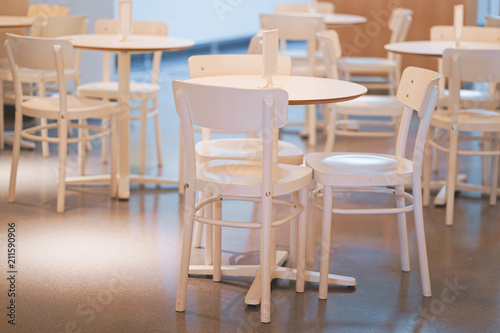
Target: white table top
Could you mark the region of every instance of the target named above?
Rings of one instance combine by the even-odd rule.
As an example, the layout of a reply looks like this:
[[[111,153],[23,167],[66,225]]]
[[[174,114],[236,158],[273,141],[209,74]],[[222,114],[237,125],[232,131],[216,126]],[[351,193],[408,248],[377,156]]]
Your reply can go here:
[[[163,36],[137,35],[128,35],[126,41],[122,41],[122,35],[116,34],[82,34],[80,35],[74,35],[64,36],[60,38],[69,39],[73,44],[75,48],[87,49],[87,50],[110,51],[148,52],[161,51],[172,51],[185,49],[193,46],[194,42],[186,39]]]
[[[445,49],[451,48],[455,48],[455,41],[407,41],[403,42],[386,44],[384,48],[389,51],[397,53],[438,57],[442,56]],[[493,49],[500,50],[500,43],[477,42],[469,41],[460,41],[460,49]]]
[[[0,16],[0,28],[6,29],[9,28],[30,27],[33,23],[33,18],[26,17],[22,16]]]
[[[304,76],[283,76],[279,75],[273,77],[273,82],[278,86],[289,93],[289,105],[326,104],[350,100],[366,94],[367,88],[359,84],[346,81]],[[267,81],[260,75],[228,75],[226,76],[216,76],[199,78],[186,80],[186,82],[217,86],[239,88],[257,88],[264,85]]]
[[[367,21],[366,17],[356,15],[344,14],[340,14],[335,13],[331,14],[323,14],[325,24],[328,26],[339,26],[352,25],[366,23]]]

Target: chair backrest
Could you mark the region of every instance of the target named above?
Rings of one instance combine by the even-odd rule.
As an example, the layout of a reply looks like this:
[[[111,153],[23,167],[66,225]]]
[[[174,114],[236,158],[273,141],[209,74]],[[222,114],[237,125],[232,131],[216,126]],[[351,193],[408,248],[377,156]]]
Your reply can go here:
[[[167,36],[169,28],[168,24],[164,22],[144,21],[132,21],[132,34],[143,35]],[[95,22],[94,31],[97,34],[114,34],[118,33],[118,21],[111,19],[100,19]],[[153,56],[151,80],[151,84],[158,84],[162,52],[160,51],[156,51]],[[109,52],[103,52],[103,81],[110,81],[110,74],[111,72]]]
[[[464,26],[462,34],[462,40],[465,41],[490,42],[500,42],[500,28],[490,27]],[[430,30],[430,40],[435,41],[454,41],[454,26],[433,26]]]
[[[323,55],[327,77],[333,79],[339,79],[339,76],[337,62],[342,54],[341,46],[338,34],[335,30],[326,30],[317,33],[317,37],[319,42],[319,48]]]
[[[254,35],[251,39],[247,50],[247,54],[262,54],[263,52],[263,33],[262,35],[263,30],[259,30],[256,35]]]
[[[33,25],[31,31],[31,35],[34,37],[42,37],[42,33],[41,28],[48,17],[60,16],[64,16],[69,15],[70,9],[68,6],[55,5],[45,4],[33,4],[28,7],[27,17],[34,17]]]
[[[295,13],[299,12],[305,13],[309,12],[309,3],[276,3],[274,6],[275,13]],[[318,2],[317,7],[317,13],[328,14],[334,13],[334,9],[335,7],[333,3],[329,2]]]
[[[320,31],[326,30],[326,27],[322,14],[260,14],[261,29],[268,30],[278,29],[278,32],[282,51],[286,50],[285,49],[286,40],[305,40],[307,43],[307,56],[310,75],[313,75],[316,62],[316,56],[317,42],[316,33]]]
[[[403,8],[395,8],[391,13],[391,15],[389,19],[388,26],[391,31],[391,35],[390,40],[391,43],[404,41],[406,39],[408,32],[412,19],[412,14],[413,14],[412,10]]]
[[[48,17],[44,18],[41,22],[42,24],[40,28],[41,33],[41,37],[49,37],[49,38],[62,36],[67,35],[79,34],[83,34],[87,32],[88,25],[88,21],[86,15],[67,15],[65,16],[60,16]]]
[[[43,17],[60,16],[69,15],[70,9],[68,6],[59,5],[45,4],[32,4],[28,7],[27,16],[30,17],[34,17],[43,16]]]
[[[60,108],[62,114],[66,113],[66,96],[67,94],[64,70],[74,66],[74,59],[73,46],[71,42],[66,40],[60,39],[42,38],[22,36],[7,34],[7,39],[6,47],[10,66],[12,73],[16,99],[16,109],[21,108],[23,97],[22,84],[19,72],[19,67],[35,70],[55,70],[57,73],[57,81],[59,92]]]
[[[444,76],[448,78],[449,86],[449,92],[448,109],[452,111],[452,124],[456,124],[458,120],[458,111],[460,107],[460,97],[459,93],[462,82],[480,82],[486,86],[493,85],[500,83],[500,68],[499,64],[500,58],[500,50],[475,50],[453,49],[446,49],[443,54],[443,62],[442,71]]]
[[[500,28],[500,16],[496,15],[486,15],[485,18],[486,19],[485,24],[486,27],[495,27]]]
[[[414,169],[418,170],[417,174],[420,174],[422,165],[425,143],[430,123],[437,101],[439,94],[438,83],[440,78],[440,74],[430,70],[414,67],[407,67],[404,71],[401,77],[396,97],[405,106],[400,123],[396,147],[396,156],[404,157],[406,144],[413,110],[417,111],[418,116],[420,121],[413,152]]]
[[[284,126],[287,122],[288,108],[288,95],[286,91],[279,89],[242,89],[201,85],[178,81],[174,81],[172,85],[176,109],[180,118],[184,136],[186,163],[186,179],[191,191],[196,189],[196,170],[195,147],[193,132],[193,124],[209,129],[227,131],[263,131],[263,149],[262,164],[263,188],[271,189],[273,166],[277,161],[277,137],[274,130]],[[212,193],[217,194],[215,188]],[[231,170],[232,173],[239,170]]]
[[[262,55],[246,54],[219,54],[217,55],[199,55],[191,56],[188,61],[190,74],[190,78],[196,78],[209,76],[226,75],[257,75],[262,73]],[[278,58],[278,75],[291,75],[291,57],[279,55]]]

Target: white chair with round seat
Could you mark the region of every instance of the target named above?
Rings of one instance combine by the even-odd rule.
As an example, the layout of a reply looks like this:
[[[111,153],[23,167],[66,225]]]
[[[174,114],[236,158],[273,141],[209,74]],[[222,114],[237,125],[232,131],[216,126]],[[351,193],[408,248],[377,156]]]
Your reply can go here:
[[[197,163],[201,163],[218,159],[245,160],[257,161],[261,160],[262,154],[261,148],[262,144],[261,139],[251,137],[241,138],[236,138],[212,139],[210,130],[205,127],[202,131],[202,140],[196,144],[196,157]],[[191,78],[196,78],[209,76],[228,75],[249,75],[260,74],[262,71],[262,55],[234,54],[222,54],[220,55],[199,55],[190,57],[188,61]],[[295,145],[279,139],[278,144],[278,162],[286,164],[299,165],[303,164],[303,150]],[[286,56],[278,56],[278,75],[290,75],[291,69],[291,59]],[[194,234],[194,247],[200,247],[202,240],[202,224],[196,222]],[[210,228],[206,229],[206,238],[210,240],[212,234]],[[211,244],[208,240],[205,245],[206,250],[211,248]],[[183,146],[180,147],[181,154],[180,161],[183,162]],[[206,263],[211,263],[211,256],[206,256]],[[179,170],[185,170],[182,162]],[[205,253],[210,255],[210,250]],[[254,133],[249,133],[250,137]]]
[[[146,141],[147,119],[154,118],[155,124],[156,147],[158,166],[162,166],[162,153],[159,118],[158,95],[160,89],[159,82],[159,74],[161,63],[162,52],[157,50],[153,55],[150,78],[150,82],[130,82],[130,91],[131,111],[138,110],[140,115],[131,117],[131,120],[140,120],[141,122],[139,175],[144,175],[146,170],[146,154],[147,148]],[[118,82],[111,81],[110,52],[103,52],[103,81],[83,84],[78,87],[77,92],[79,96],[93,98],[98,98],[110,100],[118,100]],[[168,24],[163,22],[132,21],[132,33],[139,35],[151,35],[166,36],[168,32]],[[96,21],[94,29],[96,34],[112,34],[118,32],[118,20],[102,19]],[[105,163],[107,156],[107,140],[103,138],[102,149],[102,158]],[[141,104],[138,106],[133,105],[133,101],[137,101]]]
[[[310,168],[277,163],[277,130],[286,124],[288,107],[288,94],[280,89],[242,89],[210,86],[174,81],[173,90],[177,111],[180,116],[186,148],[186,192],[183,219],[183,239],[177,292],[176,311],[185,311],[193,227],[193,221],[214,225],[215,242],[212,274],[215,281],[220,281],[222,273],[220,239],[221,227],[235,227],[261,230],[260,257],[260,278],[261,322],[269,322],[271,314],[271,283],[273,271],[276,266],[274,258],[276,249],[273,244],[272,229],[289,221],[298,215],[301,235],[305,233],[306,212],[308,197],[308,187],[311,180],[312,172]],[[193,125],[224,131],[262,131],[264,135],[261,161],[214,160],[197,164],[193,129]],[[223,220],[221,211],[226,200],[261,202],[261,217],[259,221],[243,222]],[[298,256],[298,267],[305,266],[305,237],[299,237]],[[277,198],[300,190],[300,201],[296,202]],[[288,207],[285,214],[273,219],[273,208],[277,205]],[[195,205],[196,191],[215,195]],[[214,216],[210,218],[200,214],[201,208],[214,205]],[[304,275],[297,275],[298,285],[303,285]],[[256,274],[247,270],[239,274]]]
[[[400,74],[400,56],[389,51],[386,58],[370,57],[343,57],[338,60],[338,64],[339,70],[343,79],[351,81],[361,82],[369,88],[378,89],[387,89],[393,96],[398,85]],[[390,43],[405,41],[412,19],[412,11],[404,8],[397,8],[392,11],[388,26],[391,31]]]
[[[438,98],[438,82],[440,75],[436,72],[409,66],[403,73],[397,93],[398,100],[405,106],[398,135],[396,150],[394,155],[361,153],[306,153],[306,165],[313,169],[313,179],[323,186],[311,192],[312,201],[315,206],[323,210],[320,270],[319,298],[326,299],[328,292],[328,276],[330,252],[332,214],[397,214],[400,234],[402,271],[410,271],[406,221],[405,213],[413,210],[414,214],[421,282],[423,295],[427,297],[431,296],[431,289],[425,239],[421,186],[422,163],[425,143],[430,121]],[[332,206],[333,192],[350,194],[359,193],[395,196],[396,207],[368,208],[356,207]],[[419,127],[411,160],[405,158],[405,149],[413,110],[418,111]],[[406,192],[404,186],[411,183],[413,196]]]
[[[36,22],[37,30],[37,37],[47,37],[51,38],[73,34],[82,34],[87,31],[88,21],[85,15],[66,15],[62,16],[40,16]],[[35,95],[44,96],[51,92],[51,87],[57,80],[57,75],[55,71],[37,71],[25,69],[20,69],[20,80],[30,88],[25,90],[25,99]],[[4,90],[4,82],[12,82],[12,76],[7,59],[0,59],[0,150],[3,149],[3,120],[4,104],[14,103],[15,97],[13,93],[7,89]],[[75,64],[74,68],[65,69],[65,76],[67,81],[73,81],[75,88],[79,83],[80,52],[76,52]],[[49,157],[49,149],[48,142],[42,142],[42,149],[43,157]],[[41,122],[45,126],[46,121],[42,119]],[[45,137],[48,134],[44,133]]]
[[[474,50],[446,49],[443,55],[443,75],[448,78],[450,94],[447,107],[438,109],[432,118],[431,126],[447,135],[435,135],[429,138],[429,146],[448,155],[445,186],[446,210],[445,225],[453,225],[455,194],[456,190],[472,191],[490,195],[490,205],[496,205],[498,190],[498,171],[500,152],[498,141],[500,130],[500,112],[493,108],[463,108],[460,104],[460,87],[463,82],[480,82],[493,85],[500,83],[500,68],[498,64],[500,57],[500,51],[494,50]],[[458,181],[459,156],[483,156],[483,167],[488,164],[488,158],[491,158],[491,171],[489,186],[487,181],[481,185],[476,185]],[[424,174],[424,204],[428,204],[430,195],[430,157],[428,157]],[[487,143],[487,145],[479,145],[480,149],[460,145],[460,142],[472,142]],[[488,168],[483,176],[488,180]]]
[[[500,16],[496,15],[486,15],[485,18],[486,21],[485,24],[486,27],[495,27],[500,28]]]
[[[324,152],[333,152],[335,136],[347,136],[351,137],[355,136],[370,137],[395,137],[397,134],[397,121],[400,117],[403,111],[403,106],[395,96],[387,95],[365,95],[351,101],[337,103],[329,105],[330,113],[325,117],[328,123],[328,127],[326,131],[327,135]],[[326,68],[327,77],[334,79],[339,79],[337,61],[341,56],[341,47],[338,35],[335,30],[326,30],[317,34]],[[350,116],[362,116],[364,119],[349,119]],[[386,127],[389,130],[383,131],[379,130]],[[386,120],[379,118],[384,116]],[[356,127],[350,130],[350,126]],[[373,117],[377,117],[376,121]]]
[[[40,38],[8,35],[7,51],[13,79],[16,98],[15,130],[10,181],[8,196],[8,202],[14,202],[21,138],[37,141],[45,141],[58,144],[59,154],[59,171],[57,191],[57,212],[63,212],[65,207],[65,191],[66,165],[68,144],[83,142],[108,135],[112,136],[111,190],[112,196],[116,196],[116,142],[114,132],[119,109],[117,103],[105,103],[97,100],[80,98],[67,94],[66,85],[65,70],[73,67],[75,63],[72,44],[68,41],[60,39]],[[23,100],[21,75],[20,68],[26,68],[39,71],[56,71],[59,94],[54,97],[37,97],[27,100]],[[84,130],[91,130],[92,134],[84,137],[68,138],[68,127],[81,128],[78,124],[69,123],[77,119],[112,117],[111,129],[94,126],[85,126]],[[23,129],[23,116],[51,119],[57,121],[50,124]],[[57,137],[47,137],[35,134],[45,129],[57,129]]]

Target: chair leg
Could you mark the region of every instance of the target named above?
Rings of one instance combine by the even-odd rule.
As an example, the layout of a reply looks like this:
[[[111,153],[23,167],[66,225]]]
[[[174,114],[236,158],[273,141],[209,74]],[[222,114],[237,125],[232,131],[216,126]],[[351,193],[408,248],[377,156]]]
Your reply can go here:
[[[297,267],[297,227],[298,229],[297,222],[297,218],[295,218],[290,221],[290,240],[289,253],[288,260],[290,267]],[[295,202],[299,202],[299,197],[298,192],[293,192],[291,195],[291,200]]]
[[[449,150],[447,170],[446,191],[446,211],[445,224],[449,226],[453,225],[454,203],[455,189],[457,181],[458,153],[458,129],[451,129],[450,131]]]
[[[491,170],[490,193],[490,205],[496,205],[497,201],[498,176],[499,161],[500,157],[499,155],[494,155],[492,156],[491,157]],[[493,152],[494,151],[499,151],[498,136],[496,132],[494,135],[493,133],[493,139],[494,141],[491,146]]]
[[[59,179],[57,193],[57,212],[60,213],[64,212],[65,202],[65,185],[66,171],[67,151],[68,145],[67,141],[68,131],[68,119],[59,119],[59,129],[58,127],[59,141],[58,147],[59,155]]]
[[[261,217],[262,225],[261,230],[260,261],[261,283],[261,322],[266,323],[270,322],[271,312],[271,279],[272,281],[271,272],[271,255],[275,255],[275,251],[271,248],[272,240],[271,228],[272,214],[272,197],[265,197],[262,202],[262,219]]]
[[[87,130],[83,129],[83,127],[87,124],[86,120],[82,119],[79,119],[78,122],[79,126],[78,131],[78,136],[80,140],[78,143],[78,159],[79,171],[79,175],[82,176],[85,174],[85,169],[86,149],[86,144],[88,141],[82,139],[87,136],[88,132]]]
[[[140,124],[141,128],[140,133],[140,155],[139,174],[141,175],[145,175],[146,163],[146,141],[147,119],[147,110],[148,112],[147,104],[147,100],[142,100],[141,103],[141,107]]]
[[[428,264],[428,260],[426,246],[424,223],[423,214],[420,175],[414,173],[413,182],[414,212],[415,225],[416,231],[418,253],[420,273],[422,288],[423,296],[428,297],[432,296],[431,289],[430,276]]]
[[[208,224],[207,223],[204,227],[205,231],[205,242],[204,261],[205,265],[213,265],[213,226]],[[209,218],[213,218],[214,210],[213,204],[208,204],[210,205],[205,206],[205,217]],[[206,195],[211,196],[211,193]]]
[[[195,193],[194,188],[188,188],[186,192],[186,198],[184,212],[183,239],[181,257],[177,290],[176,301],[176,311],[182,312],[185,311],[186,304],[187,284],[189,269],[189,265],[191,253],[191,245],[192,239],[193,223],[195,200]]]
[[[42,155],[44,158],[48,158],[49,154],[49,143],[46,141],[42,141]],[[45,83],[39,81],[38,86],[38,92],[39,96],[43,97],[46,96]],[[41,132],[41,137],[43,138],[47,138],[48,136],[48,130],[44,128]],[[41,117],[40,122],[42,126],[46,126],[47,124],[47,120],[46,118],[42,118]],[[66,138],[67,136],[67,126],[65,129],[66,133]]]
[[[156,138],[157,157],[158,161],[158,165],[160,168],[163,164],[162,151],[161,136],[160,131],[160,127],[159,114],[156,114],[154,117],[155,126]]]
[[[314,217],[316,211],[312,205],[307,214],[307,221],[311,221],[308,225],[308,230],[306,236],[306,262],[305,262],[307,270],[314,270],[315,257],[316,235],[316,220]],[[317,183],[313,180],[309,186],[309,192],[317,187]]]
[[[22,115],[20,111],[16,110],[15,115],[15,125],[13,147],[11,168],[11,172],[9,184],[8,199],[7,201],[10,203],[14,201],[17,175],[19,157],[20,155],[21,136],[22,126]]]
[[[319,297],[321,299],[327,299],[328,293],[328,279],[329,269],[330,253],[331,231],[331,221],[332,209],[333,191],[332,186],[326,186],[325,184],[323,191],[323,207],[322,230],[321,246],[320,265]]]
[[[298,237],[297,252],[297,265],[296,288],[296,292],[304,292],[305,276],[305,267],[306,245],[307,232],[308,202],[309,198],[308,196],[309,192],[307,187],[305,187],[300,190],[299,195],[299,202],[302,207],[303,211],[299,214],[298,223],[298,233],[301,237]]]
[[[333,152],[334,145],[335,141],[335,136],[336,128],[337,116],[335,110],[335,104],[329,104],[325,109],[329,113],[328,117],[327,117],[329,121],[327,125],[326,132],[326,140],[325,145],[324,152]]]
[[[440,151],[433,147],[432,150],[432,172],[436,173],[439,171],[440,161]],[[434,134],[432,134],[434,138],[438,137],[438,136],[441,131],[440,129],[436,128],[431,132]]]
[[[108,161],[108,136],[104,136],[102,139],[101,144],[101,160],[103,164],[107,163]],[[109,124],[110,120],[107,118],[106,119],[102,119],[102,124],[101,126],[105,128],[109,128],[110,125]]]
[[[213,282],[220,282],[222,274],[221,267],[221,238],[222,230],[221,226],[213,226]],[[214,203],[214,220],[222,220],[222,202],[218,201],[218,202]]]
[[[180,134],[179,141],[179,181],[178,190],[179,194],[184,194],[185,190],[184,186],[185,182],[185,161],[184,142],[182,126],[180,126],[179,129]]]
[[[428,144],[425,145],[424,151],[423,170],[422,174],[423,182],[423,204],[425,207],[429,206],[430,202],[430,197],[431,175],[432,169],[431,171],[432,157],[431,150]]]
[[[401,213],[397,215],[399,230],[400,242],[401,258],[401,262],[402,270],[406,272],[410,271],[410,264],[408,246],[407,228],[406,217],[406,213]],[[396,198],[397,203],[397,207],[400,208],[404,207],[405,199],[401,197]],[[399,185],[395,188],[400,191],[404,192],[404,185]]]
[[[202,243],[202,235],[204,227],[203,228],[204,224],[203,223],[195,222],[194,226],[193,247],[198,248],[200,248]],[[205,198],[205,196],[204,192],[200,191],[198,193],[198,202],[202,202]],[[202,208],[200,212],[204,216],[205,212],[205,208]]]
[[[117,127],[118,117],[114,115],[111,119],[110,132],[110,146],[111,144],[110,151],[110,167],[111,181],[110,185],[111,189],[111,197],[116,198],[118,194],[117,177],[117,162],[118,154],[117,156],[118,148],[118,140],[117,136],[118,134]]]

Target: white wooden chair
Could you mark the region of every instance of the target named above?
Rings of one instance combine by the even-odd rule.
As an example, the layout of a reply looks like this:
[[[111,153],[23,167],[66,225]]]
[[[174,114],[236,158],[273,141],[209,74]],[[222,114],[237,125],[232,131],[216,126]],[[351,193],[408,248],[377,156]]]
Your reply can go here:
[[[8,202],[14,201],[21,138],[37,141],[57,143],[59,147],[59,172],[57,190],[57,212],[63,212],[65,205],[65,184],[67,152],[67,145],[76,142],[81,143],[111,134],[112,139],[111,188],[112,197],[116,195],[116,144],[113,133],[116,126],[115,119],[118,114],[119,109],[116,103],[105,103],[96,100],[79,98],[67,94],[65,75],[65,69],[73,67],[75,63],[72,44],[68,41],[57,39],[28,37],[12,35],[8,35],[7,51],[13,79],[16,98],[15,104],[16,108],[14,141],[10,182],[8,194]],[[57,80],[59,95],[55,97],[37,97],[27,100],[23,100],[21,81],[20,68],[26,68],[39,71],[57,71]],[[68,127],[83,128],[75,124],[70,123],[70,121],[90,118],[101,118],[103,117],[113,117],[111,129],[107,129],[95,126],[86,126],[82,129],[94,131],[91,135],[68,138]],[[57,120],[54,123],[23,129],[23,116]],[[53,128],[57,129],[58,137],[47,137],[35,134],[43,130]]]
[[[468,89],[462,88],[460,92],[460,102],[462,107],[468,107],[495,108],[500,106],[500,94],[498,93],[496,84],[491,84],[489,88],[480,90],[476,89]],[[490,27],[464,26],[462,34],[462,40],[465,41],[488,42],[493,43],[500,43],[500,28]],[[430,32],[430,40],[435,41],[454,41],[454,26],[432,26]],[[444,82],[446,78],[443,78],[441,85],[441,95],[437,105],[440,107],[446,107],[448,104],[449,93],[448,89],[444,89],[446,81]],[[442,65],[442,57],[438,60],[440,69]]]
[[[500,113],[497,109],[464,108],[460,107],[459,93],[462,82],[481,82],[485,84],[495,84],[500,82],[500,68],[498,64],[500,57],[500,51],[490,50],[471,50],[449,49],[443,53],[443,75],[448,78],[450,95],[446,109],[439,109],[432,118],[431,126],[443,132],[447,132],[447,135],[434,136],[429,138],[429,146],[448,154],[448,159],[446,175],[446,225],[453,225],[455,190],[477,191],[481,193],[490,195],[490,204],[495,205],[497,200],[498,172],[498,167],[500,152],[500,147],[498,143],[498,135],[500,131]],[[490,186],[487,182],[482,185],[475,185],[458,182],[457,176],[458,172],[458,156],[480,156],[491,158],[491,167]],[[424,174],[424,204],[428,204],[430,187],[430,158],[428,158]],[[461,141],[477,141],[485,143],[480,150],[460,146]],[[471,135],[472,131],[480,134],[478,136]],[[488,176],[487,167],[484,176]]]
[[[38,37],[55,37],[73,34],[81,34],[87,32],[88,21],[85,15],[67,15],[65,16],[41,16],[37,23],[37,31]],[[25,89],[26,99],[34,95],[47,96],[47,85],[54,84],[57,80],[57,75],[55,71],[37,71],[25,69],[20,69],[20,78],[23,83],[29,87]],[[4,82],[12,82],[12,76],[7,59],[0,59],[0,151],[4,148],[3,132],[4,128],[3,122],[4,104],[14,103],[15,97],[12,91],[8,89],[4,89]],[[65,70],[65,76],[67,81],[74,81],[75,88],[79,83],[80,53],[76,52],[75,67]],[[42,151],[44,157],[49,157],[49,152],[48,142],[42,142]],[[41,119],[42,125],[46,125],[46,120]],[[43,133],[46,137],[46,132]]]
[[[425,143],[430,121],[438,98],[438,82],[440,75],[436,72],[409,66],[403,73],[397,93],[398,100],[405,105],[398,136],[395,155],[360,153],[306,153],[306,164],[313,169],[313,179],[324,187],[311,191],[312,202],[315,206],[323,210],[319,294],[319,298],[326,299],[328,292],[328,276],[331,234],[331,214],[397,214],[400,234],[402,271],[410,271],[405,213],[413,210],[414,213],[420,271],[423,295],[427,297],[431,295],[431,290],[427,258],[422,205],[421,183],[422,163]],[[394,195],[396,199],[396,207],[380,208],[341,208],[332,206],[333,191],[344,193],[371,193],[375,195]],[[405,148],[413,110],[418,111],[419,127],[413,152],[413,161],[405,158]],[[406,192],[404,188],[405,184],[412,184],[413,196]]]
[[[274,13],[310,13],[310,3],[276,3],[274,6]],[[329,2],[321,2],[321,1],[317,3],[317,8],[316,13],[327,14],[335,13],[334,12],[335,7],[333,3]]]
[[[398,85],[400,74],[400,56],[389,51],[386,58],[368,57],[343,57],[338,60],[338,65],[342,78],[351,81],[357,81],[361,82],[369,88],[380,89],[388,89],[393,96]],[[391,31],[390,43],[405,41],[412,19],[412,11],[404,8],[397,8],[392,11],[388,26]]]
[[[162,166],[162,154],[159,118],[158,98],[159,88],[159,76],[162,52],[157,50],[153,55],[150,78],[150,82],[130,82],[130,89],[131,111],[137,110],[141,113],[137,116],[132,116],[131,120],[141,120],[139,175],[144,175],[146,168],[146,154],[147,148],[146,141],[147,119],[154,118],[155,124],[156,146],[158,166]],[[110,52],[103,52],[103,80],[100,82],[93,82],[80,85],[77,90],[78,95],[84,97],[118,100],[118,82],[111,81]],[[163,22],[133,21],[132,26],[132,33],[140,35],[151,35],[166,36],[168,32],[168,24]],[[112,34],[118,32],[118,20],[104,19],[96,21],[94,29],[96,34]],[[103,162],[107,161],[107,139],[103,139],[101,149]],[[138,101],[140,105],[135,107],[134,101]]]
[[[317,40],[316,33],[320,31],[327,30],[324,21],[322,14],[260,14],[261,29],[267,30],[278,29],[280,42],[281,53],[292,57],[292,75],[303,75],[314,76],[324,74],[324,64],[317,59]],[[307,130],[302,133],[307,134],[309,146],[314,147],[316,144],[316,107],[312,105],[306,106],[306,122]],[[287,50],[286,45],[287,41],[306,41],[307,47],[306,57],[304,58],[301,51],[297,52]]]
[[[493,27],[500,28],[500,16],[496,15],[486,15],[485,18],[486,19],[485,26],[488,27]]]
[[[262,147],[261,139],[252,137],[254,133],[249,133],[248,138],[238,138],[212,139],[210,129],[204,128],[202,131],[202,140],[195,145],[197,163],[201,163],[217,159],[245,160],[256,161],[260,161],[262,156],[261,146]],[[253,75],[262,73],[262,55],[234,54],[223,54],[219,55],[199,55],[190,57],[188,61],[191,78],[222,75]],[[297,146],[279,139],[278,144],[278,162],[286,164],[299,165],[303,164],[303,151]],[[290,75],[291,69],[291,59],[286,56],[278,56],[278,75]],[[196,222],[195,227],[193,245],[195,247],[200,247],[202,240],[202,224]],[[212,233],[209,227],[206,231],[205,254],[210,254],[211,245],[210,238]],[[184,170],[183,160],[184,160],[183,146],[179,147],[181,152],[180,159],[181,163],[180,170]],[[211,264],[212,257],[207,255],[205,259],[206,264]],[[202,194],[199,199],[204,199]]]
[[[397,133],[396,129],[397,125],[396,121],[400,118],[403,110],[403,105],[397,100],[396,96],[386,95],[365,95],[351,101],[337,103],[329,105],[330,113],[326,116],[328,127],[326,131],[327,135],[324,152],[332,152],[334,148],[335,136],[341,136],[384,137],[395,137]],[[341,56],[341,47],[338,35],[335,30],[326,30],[317,34],[326,68],[327,77],[333,79],[339,79],[337,61]],[[373,117],[386,117],[388,120],[373,120]],[[350,116],[361,116],[365,119],[349,119]],[[352,124],[356,127],[354,130],[349,129]],[[389,129],[381,132],[380,127]]]
[[[286,124],[288,105],[288,94],[280,89],[242,89],[207,86],[174,81],[173,90],[177,111],[180,117],[186,148],[186,189],[184,213],[182,254],[177,291],[176,311],[184,311],[186,307],[186,298],[193,226],[193,221],[214,225],[214,252],[213,277],[216,282],[221,280],[221,246],[220,242],[221,226],[257,229],[261,229],[261,258],[260,265],[261,287],[261,322],[270,322],[271,296],[271,282],[276,248],[273,244],[272,229],[289,221],[299,214],[299,225],[304,232],[305,227],[307,200],[307,189],[311,179],[312,172],[310,168],[277,163],[277,130]],[[225,160],[217,160],[196,164],[193,125],[224,131],[260,131],[264,133],[262,157],[261,162]],[[261,202],[261,218],[259,222],[239,222],[222,220],[221,209],[226,200]],[[273,205],[291,206],[287,215],[275,220],[272,213]],[[298,267],[304,266],[305,256],[305,237],[300,237],[298,263]],[[300,203],[276,198],[300,190]],[[215,194],[195,206],[196,191]],[[201,208],[214,205],[214,218],[204,217],[200,212]],[[300,285],[300,281],[304,276],[296,275]]]
[[[27,16],[34,18],[33,25],[31,31],[31,36],[36,37],[44,37],[41,30],[46,21],[46,18],[51,17],[60,16],[64,16],[69,15],[71,9],[67,6],[48,4],[32,4],[28,7]]]

